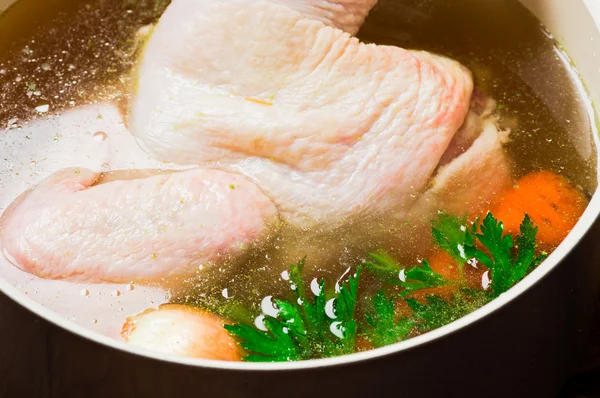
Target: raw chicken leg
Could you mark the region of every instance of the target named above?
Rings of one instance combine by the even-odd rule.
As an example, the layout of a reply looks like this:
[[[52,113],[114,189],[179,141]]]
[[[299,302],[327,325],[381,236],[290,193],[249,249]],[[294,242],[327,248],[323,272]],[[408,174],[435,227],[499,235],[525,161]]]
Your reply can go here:
[[[19,266],[31,273],[44,278],[96,282],[152,281],[190,276],[204,267],[235,261],[252,244],[263,242],[273,230],[277,217],[276,207],[256,186],[240,176],[214,170],[193,169],[181,172],[164,172],[160,173],[134,172],[102,179],[102,175],[83,169],[69,169],[52,175],[39,186],[21,196],[4,214],[0,222],[0,236],[3,249]]]

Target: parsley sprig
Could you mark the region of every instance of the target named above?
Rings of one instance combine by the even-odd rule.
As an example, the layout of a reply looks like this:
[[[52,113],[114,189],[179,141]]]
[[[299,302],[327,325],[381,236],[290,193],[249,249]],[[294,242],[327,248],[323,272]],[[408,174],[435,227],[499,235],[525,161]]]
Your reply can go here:
[[[335,291],[328,294],[323,279],[318,283],[319,291],[312,297],[308,297],[303,276],[305,258],[290,266],[289,281],[294,298],[287,300],[274,300],[278,313],[277,317],[264,316],[264,331],[244,324],[226,325],[227,330],[238,339],[248,354],[244,359],[248,361],[291,361],[349,354],[356,350],[357,337],[361,336],[375,348],[395,343],[416,334],[427,332],[452,322],[478,308],[511,288],[545,259],[546,253],[536,254],[537,229],[526,215],[516,239],[504,233],[503,223],[488,213],[485,218],[469,223],[466,217],[441,214],[432,223],[432,235],[437,246],[451,256],[459,267],[461,277],[459,281],[449,280],[433,270],[424,258],[420,264],[408,269],[382,250],[369,254],[369,260],[357,268],[355,273]],[[382,287],[373,295],[364,297],[363,320],[356,315],[362,266],[385,286],[393,287],[388,294]],[[463,265],[476,262],[486,267],[490,273],[491,289],[476,290],[466,287]],[[414,294],[425,289],[438,288],[451,285],[452,298],[429,293],[418,299]],[[408,311],[398,311],[398,304],[403,302]],[[333,317],[326,309],[331,302],[333,311]]]
[[[241,346],[249,353],[243,360],[257,362],[286,361],[326,357],[348,354],[353,352],[356,344],[357,328],[355,314],[360,274],[360,267],[348,279],[332,297],[327,297],[324,280],[319,281],[319,293],[310,299],[307,295],[303,277],[305,258],[290,266],[289,276],[290,286],[295,296],[295,300],[274,300],[275,305],[278,309],[277,317],[265,316],[263,321],[266,331],[261,331],[245,324],[225,325],[226,329],[241,341]],[[328,300],[332,300],[333,318],[325,312]]]
[[[469,223],[466,216],[461,218],[453,215],[441,214],[432,223],[432,232],[436,245],[451,256],[458,265],[462,283],[464,284],[464,265],[469,261],[483,265],[491,272],[492,299],[505,292],[523,278],[546,258],[546,252],[536,256],[536,238],[538,229],[526,214],[520,226],[520,232],[516,238],[516,245],[512,236],[504,234],[503,224],[490,213],[480,222],[478,217],[473,223]],[[384,282],[399,285],[405,288],[403,296],[418,290],[455,284],[432,270],[427,261],[422,259],[422,264],[407,271],[385,252],[378,252],[369,255],[372,261],[366,263],[366,268]]]
[[[520,233],[516,238],[517,244],[513,251],[514,241],[512,235],[503,235],[503,224],[488,213],[481,226],[481,233],[476,235],[477,240],[486,248],[488,252],[478,249],[473,242],[465,246],[465,253],[467,257],[473,258],[490,270],[492,283],[493,297],[494,298],[507,291],[524,277],[536,266],[546,258],[546,253],[535,255],[537,229],[527,214],[520,226]]]
[[[408,270],[400,266],[388,253],[381,251],[377,251],[379,252],[368,254],[372,261],[364,263],[367,270],[371,272],[387,283],[402,286],[404,289],[401,295],[405,296],[421,289],[439,287],[449,285],[453,283],[439,274],[433,271],[427,261],[423,259],[421,265],[412,268]]]
[[[415,325],[414,319],[406,317],[398,317],[395,305],[396,297],[386,295],[383,290],[379,290],[375,296],[371,299],[370,307],[365,314],[365,326],[364,336],[366,340],[376,347],[380,347],[393,344],[406,338]]]
[[[449,301],[439,296],[430,294],[426,295],[424,302],[413,298],[406,298],[405,301],[413,312],[412,318],[415,323],[417,330],[422,333],[433,330],[450,323],[468,314],[478,308],[489,302],[489,296],[484,292],[465,288],[461,288]]]

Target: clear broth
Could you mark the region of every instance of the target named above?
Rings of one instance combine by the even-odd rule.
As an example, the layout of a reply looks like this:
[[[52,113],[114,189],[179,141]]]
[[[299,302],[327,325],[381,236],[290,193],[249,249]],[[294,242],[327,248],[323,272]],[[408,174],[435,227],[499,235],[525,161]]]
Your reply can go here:
[[[168,167],[151,159],[138,148],[127,130],[119,113],[102,107],[102,103],[115,103],[122,110],[126,104],[130,70],[134,66],[140,42],[139,30],[159,17],[167,2],[159,0],[57,0],[42,2],[38,0],[20,0],[0,17],[0,37],[11,37],[16,39],[0,41],[0,145],[3,165],[0,169],[0,211],[7,207],[17,195],[57,169],[70,166],[97,168],[153,168]],[[548,169],[565,176],[590,197],[595,190],[598,182],[595,124],[586,95],[576,73],[555,41],[534,16],[516,1],[444,0],[383,0],[372,12],[358,36],[365,41],[431,51],[457,59],[473,71],[478,88],[497,100],[502,125],[511,128],[511,142],[506,146],[515,178],[539,169]],[[280,277],[281,266],[276,241],[273,247],[250,254],[243,272],[233,274],[215,268],[202,282],[192,281],[184,291],[171,292],[161,287],[124,285],[97,285],[83,286],[62,281],[44,281],[26,274],[0,258],[0,275],[59,314],[102,333],[116,337],[125,317],[166,301],[173,301],[218,308],[234,297],[252,312],[257,312],[262,298],[268,295],[281,295],[288,291],[287,283]],[[334,282],[343,269],[362,260],[354,253],[333,253],[339,264],[320,264],[319,275]],[[65,118],[68,109],[87,108],[87,114]],[[374,282],[366,279],[365,286],[374,286]],[[108,141],[102,134],[109,130]],[[49,119],[49,125],[37,122]],[[110,154],[111,165],[105,164]]]

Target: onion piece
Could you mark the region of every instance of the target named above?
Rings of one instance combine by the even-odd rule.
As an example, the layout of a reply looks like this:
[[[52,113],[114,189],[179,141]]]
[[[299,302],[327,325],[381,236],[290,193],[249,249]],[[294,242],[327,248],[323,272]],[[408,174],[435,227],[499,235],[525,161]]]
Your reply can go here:
[[[151,351],[182,356],[207,359],[234,361],[241,361],[242,354],[238,345],[232,336],[222,327],[227,321],[215,315],[190,306],[171,304],[163,304],[156,309],[150,308],[139,314],[129,317],[124,324],[121,331],[121,335],[125,341],[131,344]]]

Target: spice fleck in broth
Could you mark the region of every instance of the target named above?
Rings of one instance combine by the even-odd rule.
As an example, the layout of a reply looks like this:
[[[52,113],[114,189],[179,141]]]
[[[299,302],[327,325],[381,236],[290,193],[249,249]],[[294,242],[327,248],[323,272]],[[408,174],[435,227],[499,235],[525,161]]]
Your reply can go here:
[[[227,350],[181,348],[169,353],[213,359],[263,361],[297,360],[347,354],[404,340],[454,321],[505,292],[539,264],[572,228],[597,186],[596,123],[580,80],[553,38],[527,10],[516,1],[430,0],[381,1],[371,12],[357,36],[365,42],[428,51],[455,59],[472,71],[475,89],[470,105],[475,119],[491,135],[497,133],[504,149],[509,183],[497,183],[498,192],[484,194],[485,184],[468,185],[461,181],[438,195],[442,197],[482,188],[477,214],[469,214],[469,207],[452,212],[445,208],[407,211],[414,218],[400,219],[398,206],[372,215],[360,204],[334,226],[317,222],[332,216],[314,217],[309,205],[297,220],[280,215],[275,222],[270,212],[286,213],[286,204],[275,198],[260,178],[245,170],[262,165],[210,159],[199,165],[245,176],[210,189],[219,199],[245,195],[266,220],[258,238],[233,242],[240,249],[202,261],[190,255],[195,270],[172,276],[169,272],[144,279],[112,278],[106,270],[98,270],[99,280],[70,274],[68,268],[53,275],[36,259],[24,262],[3,244],[5,257],[0,264],[0,275],[32,298],[63,316],[96,331],[150,349],[160,350],[158,337],[178,330],[155,330],[153,320],[164,318],[195,332],[200,340],[207,329]],[[159,0],[52,1],[40,6],[38,1],[20,0],[0,17],[0,36],[16,38],[0,43],[0,139],[3,165],[0,169],[0,210],[20,215],[19,205],[33,203],[36,190],[11,207],[17,197],[57,171],[70,167],[76,179],[89,170],[99,172],[91,186],[112,194],[108,187],[117,181],[130,182],[158,176],[166,180],[199,173],[195,162],[179,162],[179,156],[166,157],[142,140],[137,119],[129,114],[144,93],[144,79],[137,79],[145,46],[168,2]],[[248,96],[238,112],[247,108],[268,116],[281,97]],[[449,164],[470,149],[474,140],[466,134],[453,137],[458,153],[444,152]],[[346,200],[343,190],[328,193],[325,181],[316,190],[334,204]],[[264,158],[271,142],[256,139],[250,155]],[[424,188],[415,188],[415,196],[434,185],[447,163],[441,161]],[[171,130],[186,134],[186,125],[208,116],[195,110],[193,119],[174,125]],[[315,164],[297,163],[287,177],[295,179]],[[166,262],[163,250],[152,251],[145,264]],[[173,199],[173,209],[186,207],[198,197]],[[172,221],[155,228],[158,237],[169,234]],[[8,219],[1,230],[6,242],[9,230],[16,222]],[[376,200],[388,204],[397,193],[392,190]],[[293,164],[294,158],[274,156],[269,161]],[[76,253],[64,250],[60,264],[67,264]],[[161,209],[142,202],[142,208],[160,215]],[[367,134],[351,138],[353,144],[368,140]],[[248,235],[261,228],[249,226]],[[280,168],[266,168],[274,175]]]

